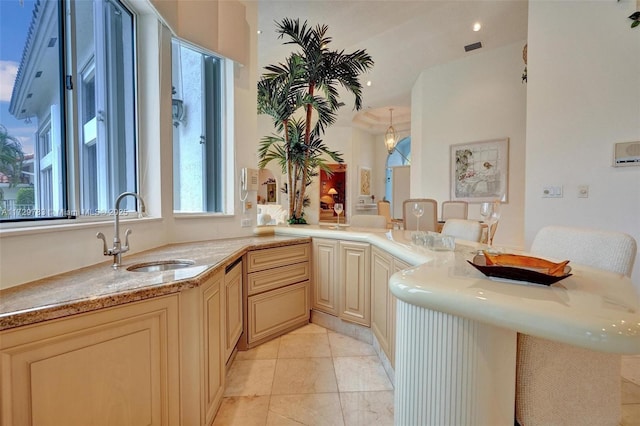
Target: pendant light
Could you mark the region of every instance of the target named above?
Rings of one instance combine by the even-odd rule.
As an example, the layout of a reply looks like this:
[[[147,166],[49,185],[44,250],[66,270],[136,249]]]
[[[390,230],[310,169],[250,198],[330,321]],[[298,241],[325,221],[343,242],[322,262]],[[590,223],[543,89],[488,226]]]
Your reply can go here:
[[[384,142],[387,150],[390,155],[394,151],[397,141],[396,134],[395,130],[393,126],[392,115],[393,108],[390,108],[390,125],[385,134]]]

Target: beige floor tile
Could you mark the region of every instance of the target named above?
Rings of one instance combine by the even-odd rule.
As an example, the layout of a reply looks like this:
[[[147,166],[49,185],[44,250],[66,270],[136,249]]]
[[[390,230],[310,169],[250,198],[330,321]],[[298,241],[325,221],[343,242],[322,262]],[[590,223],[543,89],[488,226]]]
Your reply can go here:
[[[376,355],[372,345],[338,333],[328,332],[329,343],[331,348],[331,353],[333,357],[356,356],[369,356]]]
[[[289,335],[294,334],[318,334],[327,333],[327,329],[323,327],[316,324],[310,323],[302,327],[292,331],[288,333]]]
[[[622,404],[622,419],[621,426],[640,426],[640,404]]]
[[[276,359],[272,360],[235,360],[227,375],[224,396],[240,396],[269,395],[271,391],[275,369]]]
[[[291,395],[273,395],[271,399],[267,421],[267,426],[298,426],[302,425],[315,426],[339,426],[344,425],[339,396],[337,393],[323,393],[321,394]]]
[[[394,413],[393,409],[394,399],[394,395],[393,391],[381,391],[377,392],[354,392],[340,393],[340,397],[343,413],[344,421],[346,426],[393,426],[394,422]]]
[[[337,357],[333,358],[334,366],[338,383],[339,392],[364,391],[373,391],[392,390],[393,387],[378,357],[376,356],[360,356],[358,357]]]
[[[217,414],[214,421],[213,426],[262,426],[266,425],[270,396],[253,396],[225,397]]]
[[[640,385],[640,356],[622,356],[622,369],[621,373],[622,377],[639,385]]]
[[[622,404],[640,404],[640,386],[628,380],[622,379]]]
[[[303,333],[301,334],[291,334],[285,335],[280,338],[280,344],[278,354],[278,358],[300,358],[323,357],[330,357],[331,355],[327,334],[311,333]]]
[[[262,344],[258,346],[247,351],[238,351],[236,356],[236,360],[264,359],[276,359],[280,343],[280,337]]]
[[[277,362],[272,391],[273,395],[337,392],[337,386],[332,359],[328,358],[279,359]]]

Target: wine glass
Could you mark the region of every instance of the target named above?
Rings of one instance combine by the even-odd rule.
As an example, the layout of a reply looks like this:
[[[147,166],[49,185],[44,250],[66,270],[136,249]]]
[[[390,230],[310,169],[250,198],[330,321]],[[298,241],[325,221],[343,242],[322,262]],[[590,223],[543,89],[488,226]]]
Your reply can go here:
[[[482,202],[480,208],[480,215],[485,223],[487,222],[493,210],[493,203],[491,202]]]
[[[335,203],[334,206],[334,210],[337,215],[337,223],[335,227],[335,229],[339,229],[339,221],[340,215],[343,211],[343,204],[341,203]]]
[[[492,203],[492,208],[491,213],[488,219],[490,232],[489,237],[489,247],[493,247],[493,238],[495,234],[495,231],[497,227],[497,224],[501,216],[500,207],[500,201],[496,201]]]
[[[424,207],[419,203],[414,203],[413,207],[412,208],[412,212],[416,217],[417,218],[416,231],[419,231],[419,219],[424,213]]]
[[[487,237],[488,247],[491,248],[493,244],[493,237],[495,232],[495,228],[500,218],[500,201],[495,201],[493,202],[483,202],[480,207],[480,214],[483,219],[483,222],[487,224]]]

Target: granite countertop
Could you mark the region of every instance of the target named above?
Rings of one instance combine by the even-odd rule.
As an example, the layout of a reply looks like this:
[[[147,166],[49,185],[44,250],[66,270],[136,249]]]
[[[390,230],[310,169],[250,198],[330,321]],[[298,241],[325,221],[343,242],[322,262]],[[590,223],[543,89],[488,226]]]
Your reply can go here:
[[[265,236],[227,239],[168,245],[132,255],[123,257],[122,267],[115,271],[111,266],[111,260],[100,264],[76,270],[5,289],[0,291],[0,330],[8,329],[44,321],[164,295],[199,286],[212,276],[226,267],[250,250],[275,247],[309,242],[310,238],[302,236],[272,236]],[[194,261],[194,265],[181,269],[153,272],[135,272],[127,271],[127,267],[140,263],[176,259],[186,259]]]

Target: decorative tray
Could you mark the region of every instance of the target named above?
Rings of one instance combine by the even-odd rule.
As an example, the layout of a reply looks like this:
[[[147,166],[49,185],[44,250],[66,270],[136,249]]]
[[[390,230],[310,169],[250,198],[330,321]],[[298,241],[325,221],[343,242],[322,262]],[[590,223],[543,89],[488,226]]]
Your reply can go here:
[[[550,285],[563,279],[571,276],[571,267],[567,265],[568,261],[558,263],[554,263],[543,259],[526,256],[512,255],[492,255],[486,253],[476,255],[469,263],[485,275],[491,277],[509,280],[522,281],[539,284]]]

